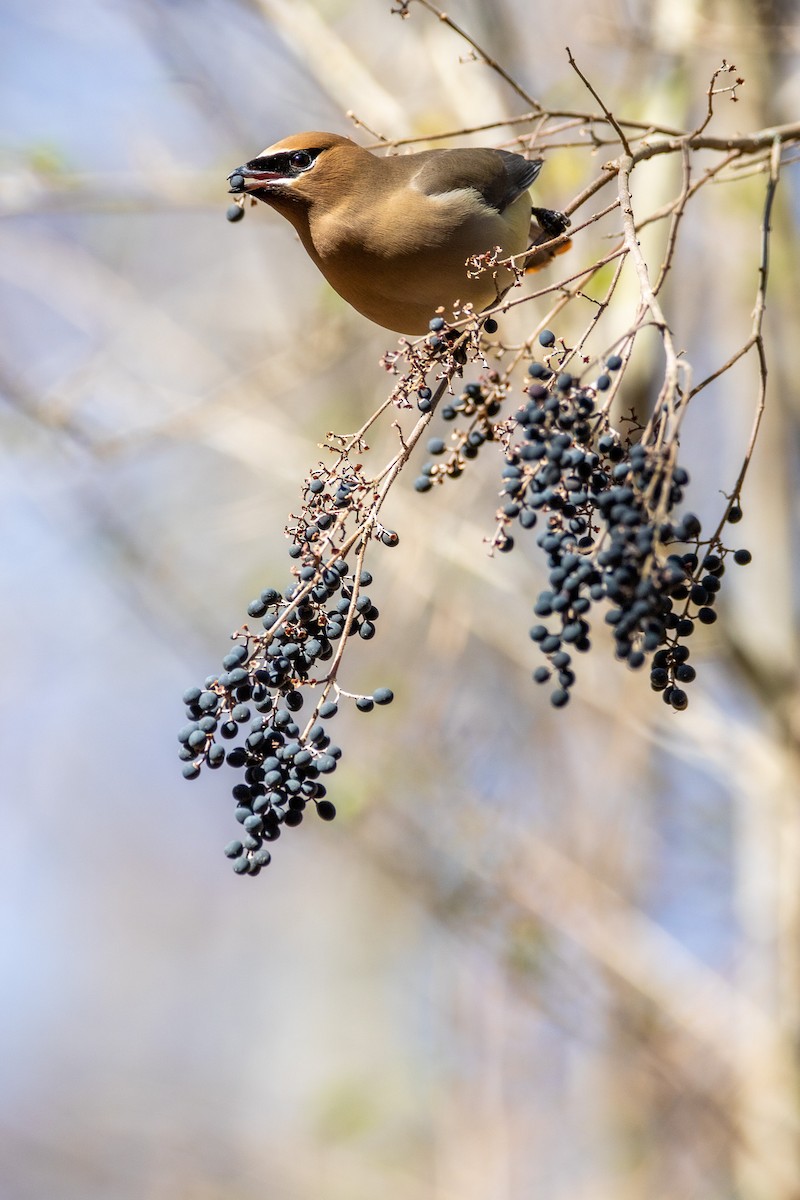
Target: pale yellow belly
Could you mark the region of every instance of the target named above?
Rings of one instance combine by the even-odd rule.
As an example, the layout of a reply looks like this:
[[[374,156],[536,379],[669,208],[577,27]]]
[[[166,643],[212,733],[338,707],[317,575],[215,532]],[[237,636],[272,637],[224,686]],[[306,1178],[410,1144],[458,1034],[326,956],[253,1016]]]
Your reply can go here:
[[[419,334],[427,332],[430,320],[441,306],[447,319],[453,319],[455,307],[470,303],[476,313],[495,303],[514,281],[514,274],[506,268],[489,268],[475,278],[468,278],[466,261],[469,257],[500,247],[499,258],[522,253],[527,248],[531,209],[530,196],[525,192],[504,213],[471,218],[462,224],[455,235],[414,253],[376,253],[352,243],[326,255],[312,254],[318,266],[334,289],[359,312],[379,325],[400,333]]]

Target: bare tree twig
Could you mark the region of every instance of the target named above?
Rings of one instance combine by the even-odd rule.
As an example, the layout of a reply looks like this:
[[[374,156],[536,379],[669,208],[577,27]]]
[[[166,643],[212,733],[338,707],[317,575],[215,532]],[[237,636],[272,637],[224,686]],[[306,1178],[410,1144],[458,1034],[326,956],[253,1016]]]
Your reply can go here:
[[[507,83],[510,88],[535,112],[541,111],[541,105],[523,89],[503,67],[459,25],[446,13],[428,0],[400,0],[400,6],[396,11],[403,15],[407,15],[409,2],[416,2],[433,14],[470,46],[480,61],[484,62],[492,70]]]

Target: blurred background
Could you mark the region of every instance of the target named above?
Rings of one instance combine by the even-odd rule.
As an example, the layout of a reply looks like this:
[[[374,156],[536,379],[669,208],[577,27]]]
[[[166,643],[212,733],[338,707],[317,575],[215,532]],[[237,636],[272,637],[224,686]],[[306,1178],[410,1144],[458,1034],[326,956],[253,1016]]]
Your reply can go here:
[[[499,465],[488,457],[459,482],[421,498],[402,480],[384,510],[402,543],[374,563],[377,640],[355,651],[342,683],[353,691],[391,685],[397,701],[371,715],[342,711],[335,736],[346,754],[330,788],[340,814],[332,826],[309,820],[275,845],[273,865],[257,880],[235,878],[220,849],[236,832],[225,772],[184,783],[176,755],[182,691],[215,670],[254,593],[289,582],[283,528],[326,430],[354,430],[388,390],[378,358],[395,343],[330,293],[282,220],[261,205],[236,226],[225,222],[227,172],[282,136],[302,128],[354,132],[347,110],[384,137],[420,136],[508,118],[526,108],[453,32],[419,6],[402,22],[383,0],[0,0],[0,370],[3,687],[0,912],[0,1190],[5,1200],[296,1200],[519,1200],[795,1200],[800,1194],[798,1027],[800,1023],[797,610],[797,167],[785,168],[778,193],[766,333],[771,367],[767,417],[744,494],[745,519],[733,532],[755,561],[726,575],[720,622],[699,634],[689,711],[676,715],[597,638],[566,712],[531,682],[530,606],[544,579],[532,539],[511,555],[487,558]],[[567,43],[615,112],[689,129],[702,119],[709,76],[725,56],[746,80],[735,105],[720,98],[717,131],[745,132],[798,117],[800,22],[794,0],[563,0],[556,10],[535,0],[454,0],[447,11],[548,107],[595,109],[566,60]],[[750,332],[765,178],[706,189],[688,215],[665,305],[699,377],[724,361]],[[753,416],[758,372],[749,358],[693,404],[682,438],[692,506],[712,523],[738,473]],[[549,153],[537,202],[559,207],[598,172],[603,158],[579,147]],[[657,202],[664,178],[636,171],[637,197]],[[592,229],[573,251],[580,266],[607,246]],[[526,305],[506,319],[509,340],[539,319]],[[505,144],[518,130],[501,129],[462,142]]]

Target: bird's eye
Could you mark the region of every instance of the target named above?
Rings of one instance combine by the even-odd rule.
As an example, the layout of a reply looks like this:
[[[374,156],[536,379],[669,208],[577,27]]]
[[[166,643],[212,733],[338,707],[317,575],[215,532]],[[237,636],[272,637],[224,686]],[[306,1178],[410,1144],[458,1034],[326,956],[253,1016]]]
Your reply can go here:
[[[311,155],[307,152],[302,150],[292,153],[289,159],[291,167],[297,170],[307,170],[312,164],[313,160]]]

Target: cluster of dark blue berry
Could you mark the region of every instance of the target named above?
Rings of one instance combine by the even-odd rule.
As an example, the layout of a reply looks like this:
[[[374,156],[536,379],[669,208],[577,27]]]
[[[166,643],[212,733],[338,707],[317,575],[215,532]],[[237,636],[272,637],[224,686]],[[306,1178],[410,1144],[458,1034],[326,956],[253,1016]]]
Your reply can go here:
[[[286,527],[294,580],[283,593],[268,587],[247,607],[250,620],[261,622],[261,631],[244,624],[222,664],[223,671],[183,694],[188,722],[178,735],[186,779],[197,779],[203,767],[216,769],[225,764],[244,773],[232,790],[242,834],[225,849],[237,874],[257,875],[270,860],[268,845],[287,827],[300,825],[310,804],[325,821],[336,815],[324,781],[336,768],[342,753],[329,736],[328,725],[343,699],[365,713],[393,701],[391,689],[382,686],[369,695],[354,695],[339,686],[339,670],[349,638],[373,639],[380,613],[367,592],[373,577],[363,564],[369,545],[397,546],[399,535],[381,523],[378,513],[394,479],[407,460],[452,379],[461,373],[467,349],[478,345],[475,332],[463,335],[436,318],[427,339],[385,357],[384,364],[397,378],[390,399],[399,408],[410,408],[415,396],[420,414],[416,428],[400,439],[400,448],[388,466],[369,479],[360,460],[367,447],[363,436],[371,421],[351,437],[329,434],[325,448],[333,455],[330,465],[320,464],[305,480],[301,508]],[[425,383],[431,371],[437,372],[435,393]],[[404,358],[408,369],[399,376],[396,364]]]
[[[383,687],[368,695],[351,697],[337,686],[334,675],[323,665],[335,659],[335,644],[352,633],[371,640],[379,614],[365,590],[373,581],[369,571],[350,572],[346,561],[334,556],[326,565],[300,567],[297,580],[282,594],[270,587],[248,605],[248,616],[261,621],[264,632],[252,632],[247,625],[236,635],[236,643],[222,661],[223,673],[208,677],[202,687],[193,687],[183,695],[188,722],[178,735],[185,778],[197,778],[203,765],[214,770],[226,763],[244,774],[231,790],[242,835],[225,848],[237,874],[256,875],[271,859],[266,843],[274,841],[285,827],[299,826],[310,803],[323,820],[332,820],[337,810],[327,796],[323,779],[335,771],[342,752],[327,733],[327,721],[336,714],[342,695],[352,699],[362,712],[392,702],[392,691]],[[309,696],[315,699],[310,715],[301,728],[298,716]]]
[[[651,684],[675,710],[683,710],[689,701],[683,686],[696,678],[687,643],[697,623],[710,624],[716,620],[715,603],[728,552],[717,537],[704,542],[700,520],[692,513],[675,516],[690,478],[667,447],[632,423],[625,437],[610,428],[606,408],[598,398],[611,387],[611,375],[623,366],[620,356],[612,355],[594,384],[586,385],[565,371],[559,374],[542,362],[529,365],[528,401],[516,414],[516,426],[523,439],[508,438],[502,488],[506,500],[499,511],[494,545],[505,552],[514,546],[509,529],[514,521],[525,530],[540,526],[537,542],[547,556],[550,586],[541,592],[533,609],[537,617],[556,619],[556,628],[538,622],[529,633],[549,661],[534,672],[536,682],[556,681],[550,700],[556,708],[567,704],[574,680],[573,653],[590,649],[589,613],[594,602],[606,602],[605,622],[612,627],[617,658],[638,669],[653,655]],[[737,551],[733,557],[739,563],[750,561],[749,551]],[[738,506],[731,507],[726,518],[734,523],[741,515]],[[556,340],[548,330],[539,339],[545,347]],[[691,546],[685,552],[671,552],[671,546]]]
[[[533,611],[541,620],[529,631],[548,661],[533,672],[537,683],[556,682],[550,699],[557,708],[568,703],[575,676],[573,655],[591,649],[589,612],[598,601],[606,606],[605,621],[612,627],[617,658],[638,669],[652,657],[651,684],[675,710],[685,709],[689,700],[683,687],[696,677],[687,642],[697,623],[709,625],[716,620],[715,603],[729,551],[723,546],[718,533],[704,541],[700,520],[692,513],[676,516],[689,480],[686,470],[674,462],[674,449],[658,438],[658,430],[644,430],[631,420],[622,436],[610,426],[607,401],[615,374],[624,366],[621,356],[612,353],[593,383],[587,384],[545,362],[531,362],[525,403],[510,421],[503,419],[502,408],[508,389],[507,377],[491,371],[478,382],[468,383],[459,397],[441,408],[442,418],[460,423],[449,439],[433,436],[426,445],[430,456],[414,485],[420,493],[459,475],[485,442],[500,442],[505,450],[500,507],[491,546],[504,553],[514,549],[513,525],[527,531],[538,526],[538,543],[548,558],[549,586],[539,594]],[[558,354],[554,333],[545,329],[538,338],[554,359]],[[742,515],[737,504],[728,508],[727,521],[735,524]],[[747,549],[732,554],[737,564],[751,561]]]

